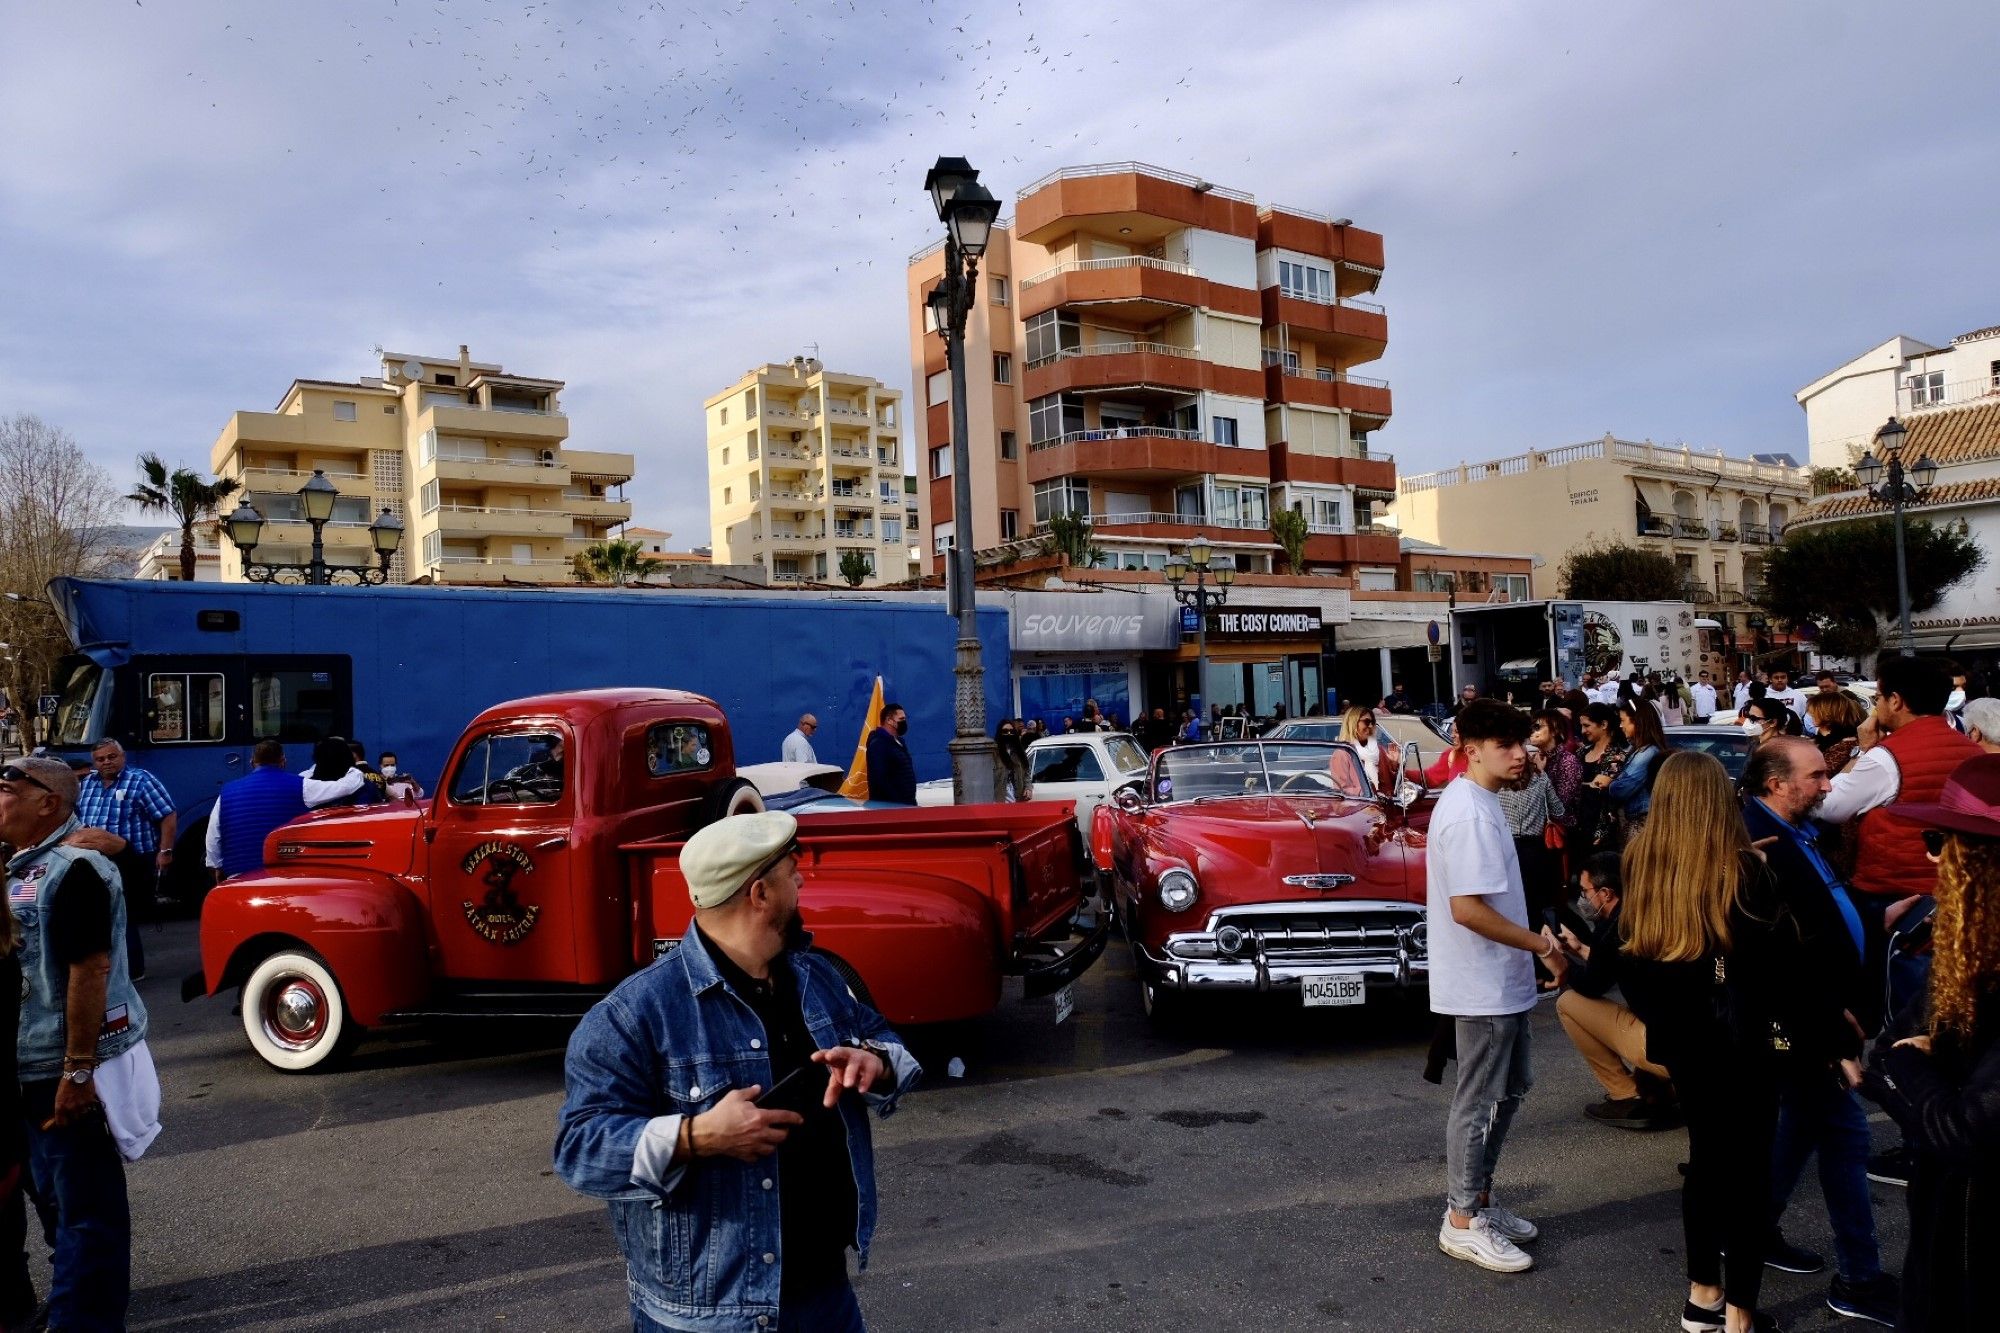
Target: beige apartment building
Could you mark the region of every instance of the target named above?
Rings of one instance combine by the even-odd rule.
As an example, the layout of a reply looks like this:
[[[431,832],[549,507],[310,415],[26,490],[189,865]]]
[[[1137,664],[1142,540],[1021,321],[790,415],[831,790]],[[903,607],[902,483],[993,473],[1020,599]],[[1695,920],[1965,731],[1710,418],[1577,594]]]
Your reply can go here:
[[[906,530],[900,393],[869,377],[829,371],[816,359],[802,356],[756,368],[705,402],[712,556],[716,565],[761,565],[774,583],[841,583],[841,560],[852,551],[866,560],[869,571],[862,587],[906,579],[910,537]]]
[[[631,519],[631,506],[621,490],[634,474],[634,455],[568,448],[569,423],[558,401],[563,381],[508,374],[499,364],[473,362],[462,344],[455,359],[384,353],[380,375],[352,381],[295,380],[273,412],[234,412],[212,448],[213,473],[242,482],[242,494],[268,521],[255,557],[261,562],[293,563],[307,560],[311,538],[296,492],[319,469],[341,492],[323,538],[329,563],[367,566],[375,561],[368,526],[384,508],[404,519],[406,536],[391,565],[391,581],[570,583],[573,557]],[[242,554],[226,539],[220,551],[223,580],[243,581]]]
[[[1538,599],[1559,596],[1561,560],[1576,545],[1611,539],[1654,549],[1671,557],[1682,570],[1687,600],[1722,611],[1746,610],[1761,580],[1765,551],[1781,540],[1785,524],[1802,512],[1810,494],[1808,469],[1783,461],[1737,458],[1675,446],[1621,440],[1608,435],[1604,439],[1402,477],[1395,512],[1405,536],[1460,548],[1528,553],[1536,557],[1531,590]]]
[[[1394,588],[1400,554],[1397,537],[1374,524],[1375,510],[1395,499],[1395,461],[1370,442],[1392,413],[1389,386],[1355,371],[1382,356],[1388,336],[1385,310],[1371,299],[1383,271],[1383,238],[1346,220],[1274,204],[1181,172],[1130,162],[1065,168],[1021,189],[1012,221],[993,231],[965,336],[972,514],[954,515],[949,386],[943,342],[925,299],[943,275],[942,242],[910,257],[906,280],[913,381],[925,400],[915,422],[926,563],[941,573],[941,552],[965,539],[981,550],[1029,540],[1057,514],[1087,515],[1108,566],[1155,571],[1199,533],[1243,571],[1273,573],[1280,549],[1268,528],[1271,513],[1293,508],[1309,521],[1303,574],[1349,578],[1362,587]]]

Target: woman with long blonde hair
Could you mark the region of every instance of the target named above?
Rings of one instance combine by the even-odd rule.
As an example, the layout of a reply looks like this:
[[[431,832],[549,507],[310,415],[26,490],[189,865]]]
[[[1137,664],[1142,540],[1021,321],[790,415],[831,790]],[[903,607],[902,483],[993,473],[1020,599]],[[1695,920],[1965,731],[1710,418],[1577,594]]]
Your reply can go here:
[[[1681,1319],[1686,1333],[1752,1333],[1777,1326],[1756,1308],[1770,1232],[1769,1202],[1780,1074],[1789,1060],[1833,1064],[1841,1050],[1841,1006],[1812,967],[1770,872],[1751,843],[1733,785],[1719,760],[1698,751],[1677,751],[1659,761],[1649,816],[1623,853],[1624,895],[1616,975],[1630,1007],[1646,1026],[1647,1059],[1668,1069],[1687,1121],[1690,1155],[1682,1200],[1688,1297]]]
[[[1372,709],[1361,705],[1346,709],[1341,718],[1340,740],[1356,747],[1364,763],[1364,769],[1377,792],[1394,792],[1400,762],[1398,747],[1391,742],[1385,743],[1380,735],[1378,722]]]
[[[1876,1049],[1865,1090],[1896,1119],[1917,1155],[1908,1194],[1912,1230],[1904,1268],[1900,1330],[1954,1330],[1992,1327],[2000,1306],[2000,1280],[1991,1259],[2000,1240],[2000,1015],[2000,755],[1984,755],[1962,764],[1945,784],[1938,803],[1891,805],[1891,813],[1926,825],[1925,843],[1938,860],[1927,1012],[1908,1014]]]

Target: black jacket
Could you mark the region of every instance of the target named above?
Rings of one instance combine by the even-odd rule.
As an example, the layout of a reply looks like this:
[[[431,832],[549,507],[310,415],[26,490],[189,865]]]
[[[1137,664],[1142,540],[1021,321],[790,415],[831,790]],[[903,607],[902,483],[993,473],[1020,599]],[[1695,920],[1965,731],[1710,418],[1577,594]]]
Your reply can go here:
[[[902,739],[882,726],[870,733],[866,746],[866,760],[870,800],[909,805],[917,804],[914,764]]]
[[[1880,1002],[1874,988],[1866,984],[1862,953],[1858,953],[1840,912],[1821,875],[1790,835],[1788,827],[1756,799],[1746,797],[1743,804],[1746,825],[1753,842],[1772,838],[1762,849],[1786,910],[1797,927],[1809,964],[1841,1003],[1871,1032],[1878,1027]],[[1865,944],[1868,916],[1857,900],[1870,896],[1848,891],[1863,924]],[[1858,1053],[1858,1041],[1842,1049],[1849,1057]]]
[[[1592,923],[1588,933],[1578,938],[1591,951],[1587,960],[1572,962],[1564,981],[1565,987],[1589,998],[1601,998],[1618,984],[1619,945],[1617,933],[1618,911],[1614,910],[1610,915]]]
[[[1863,1090],[1889,1112],[1917,1152],[1916,1168],[1909,1189],[1911,1232],[1903,1280],[1903,1309],[1898,1328],[1906,1333],[1991,1328],[2000,1304],[2000,1271],[1990,1259],[2000,1241],[2000,1032],[1985,1030],[1970,1041],[1957,1041],[1946,1034],[1934,1039],[1932,1055],[1891,1043],[1908,1026],[1887,1032],[1875,1048]]]

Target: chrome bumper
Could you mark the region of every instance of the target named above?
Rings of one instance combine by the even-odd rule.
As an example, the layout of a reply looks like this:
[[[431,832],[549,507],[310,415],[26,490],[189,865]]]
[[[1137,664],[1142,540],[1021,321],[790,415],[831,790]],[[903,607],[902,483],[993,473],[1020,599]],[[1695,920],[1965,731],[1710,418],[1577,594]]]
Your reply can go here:
[[[1426,934],[1422,913],[1409,914],[1408,904],[1307,902],[1262,904],[1213,913],[1203,929],[1170,935],[1163,953],[1138,945],[1139,966],[1153,984],[1187,993],[1209,990],[1264,991],[1296,989],[1304,977],[1337,973],[1360,974],[1370,988],[1407,988],[1428,985]],[[1267,935],[1255,927],[1259,918],[1294,919],[1302,915],[1325,918],[1325,927]],[[1235,925],[1239,942],[1233,953],[1218,945],[1218,926]],[[1361,917],[1379,918],[1363,927]]]

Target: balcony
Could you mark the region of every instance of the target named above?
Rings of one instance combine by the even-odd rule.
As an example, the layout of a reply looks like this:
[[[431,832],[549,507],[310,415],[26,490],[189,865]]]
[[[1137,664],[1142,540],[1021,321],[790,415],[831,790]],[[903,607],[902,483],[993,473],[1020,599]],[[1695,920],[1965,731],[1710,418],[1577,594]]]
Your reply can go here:
[[[1189,264],[1141,255],[1067,261],[1021,282],[1019,289],[1021,319],[1062,307],[1118,305],[1118,316],[1151,324],[1194,307],[1206,306],[1221,312],[1253,318],[1259,311],[1255,292],[1206,280]]]
[[[1376,303],[1346,299],[1330,300],[1283,292],[1279,287],[1262,289],[1262,322],[1268,327],[1282,324],[1290,328],[1296,340],[1328,348],[1341,360],[1373,360],[1382,356],[1388,337],[1386,312]]]
[[[1744,605],[1743,589],[1734,585],[1720,584],[1716,590],[1716,596],[1719,604],[1728,606]]]
[[[1350,375],[1344,372],[1322,369],[1307,371],[1277,363],[1265,366],[1265,396],[1269,401],[1292,405],[1348,411],[1356,415],[1386,419],[1391,413],[1391,396],[1387,381]]]
[[[302,520],[271,519],[267,521],[260,536],[258,551],[266,558],[274,558],[267,548],[278,547],[309,548],[313,539],[310,525]],[[330,554],[337,550],[353,550],[373,554],[373,541],[367,521],[334,521],[323,525],[323,544]],[[368,563],[364,560],[350,563]],[[174,549],[178,550],[177,540]]]
[[[1671,538],[1675,532],[1673,521],[1650,514],[1640,514],[1636,521],[1636,532],[1640,538]]]
[[[1391,567],[1397,565],[1401,557],[1400,537],[1392,532],[1371,530],[1351,534],[1308,536],[1305,554],[1308,563],[1335,564],[1365,564]]]
[[[1257,243],[1259,249],[1286,249],[1331,260],[1336,268],[1338,292],[1342,297],[1374,289],[1384,266],[1385,255],[1382,235],[1350,224],[1342,225],[1333,218],[1304,209],[1276,206],[1262,211],[1258,217]]]
[[[254,467],[243,469],[238,478],[244,492],[294,492],[309,481],[314,474],[312,470]],[[343,495],[368,495],[371,490],[367,476],[358,471],[327,471],[323,474]]]
[[[1896,391],[1903,415],[1925,412],[1940,407],[1955,406],[1984,399],[2000,400],[2000,370],[1990,374],[1937,384],[1927,383],[1921,386],[1906,385]]]
[[[547,464],[531,459],[510,459],[484,455],[439,453],[427,467],[433,467],[439,481],[473,483],[482,485],[527,486],[567,486],[571,480],[570,469],[559,464]]]
[[[1740,531],[1737,525],[1732,523],[1720,523],[1716,525],[1715,540],[1734,542],[1740,540]]]
[[[1273,482],[1315,483],[1347,486],[1394,496],[1396,482],[1396,466],[1393,456],[1380,451],[1367,451],[1357,456],[1332,457],[1302,453],[1291,450],[1286,442],[1278,441],[1270,444],[1270,477]]]
[[[1706,487],[1717,482],[1742,484],[1740,489],[1766,493],[1774,489],[1793,491],[1802,501],[1810,488],[1807,468],[1725,456],[1718,451],[1702,452],[1686,447],[1620,440],[1608,435],[1601,439],[1402,477],[1401,491],[1412,492],[1600,459],[1611,459],[1650,475],[1667,474],[1660,479],[1693,480]]]
[[[448,536],[547,536],[568,537],[572,527],[570,515],[564,511],[519,507],[442,504],[435,513],[438,529]]]
[[[563,448],[559,456],[560,462],[567,467],[573,475],[612,480],[621,483],[630,481],[635,474],[635,458],[632,454]]]
[[[1264,547],[1272,543],[1268,521],[1263,519],[1251,521],[1208,518],[1161,511],[1132,511],[1130,512],[1087,514],[1087,520],[1095,533],[1135,535],[1186,541],[1205,534],[1220,548],[1249,541]],[[1047,524],[1038,524],[1036,533],[1046,533]]]
[[[1031,482],[1076,475],[1143,481],[1164,481],[1196,474],[1213,473],[1241,477],[1268,478],[1272,457],[1263,450],[1232,448],[1208,442],[1192,431],[1144,426],[1124,428],[1122,432],[1101,430],[1076,432],[1030,445],[1027,471]]]
[[[435,430],[441,433],[529,441],[553,446],[568,438],[569,424],[565,414],[504,408],[483,408],[468,404],[431,403],[421,410],[416,425],[416,431]]]
[[[381,446],[379,430],[365,414],[355,422],[335,421],[331,416],[245,411],[233,412],[212,449],[212,465],[219,467],[240,450],[261,448],[289,454],[308,447],[319,454],[340,450],[360,451]]]
[[[1148,386],[1187,392],[1197,391],[1204,386],[1204,364],[1192,348],[1151,341],[1123,341],[1064,349],[1054,356],[1026,363],[1022,391],[1029,400],[1064,391]]]
[[[1707,585],[1699,581],[1686,581],[1682,586],[1680,593],[1681,599],[1702,606],[1715,605],[1717,596]]]
[[[1249,238],[1257,234],[1256,206],[1249,195],[1182,173],[1133,161],[1066,168],[1044,177],[1023,189],[1017,198],[1015,238],[1043,245],[1083,227],[1137,245],[1152,244],[1187,226]]]
[[[876,534],[872,526],[850,523],[837,523],[834,527],[834,537],[841,539],[863,539],[872,540]]]
[[[441,556],[440,581],[454,584],[495,584],[508,581],[521,582],[554,583],[568,582],[574,580],[574,565],[567,559],[541,559],[519,560],[491,557],[456,555]]]
[[[1686,539],[1705,540],[1709,538],[1710,529],[1707,523],[1687,517],[1678,516],[1673,520],[1674,534],[1678,537]]]
[[[606,497],[572,496],[565,492],[561,511],[569,517],[580,518],[599,523],[616,523],[629,522],[633,513],[633,507],[630,501]]]

